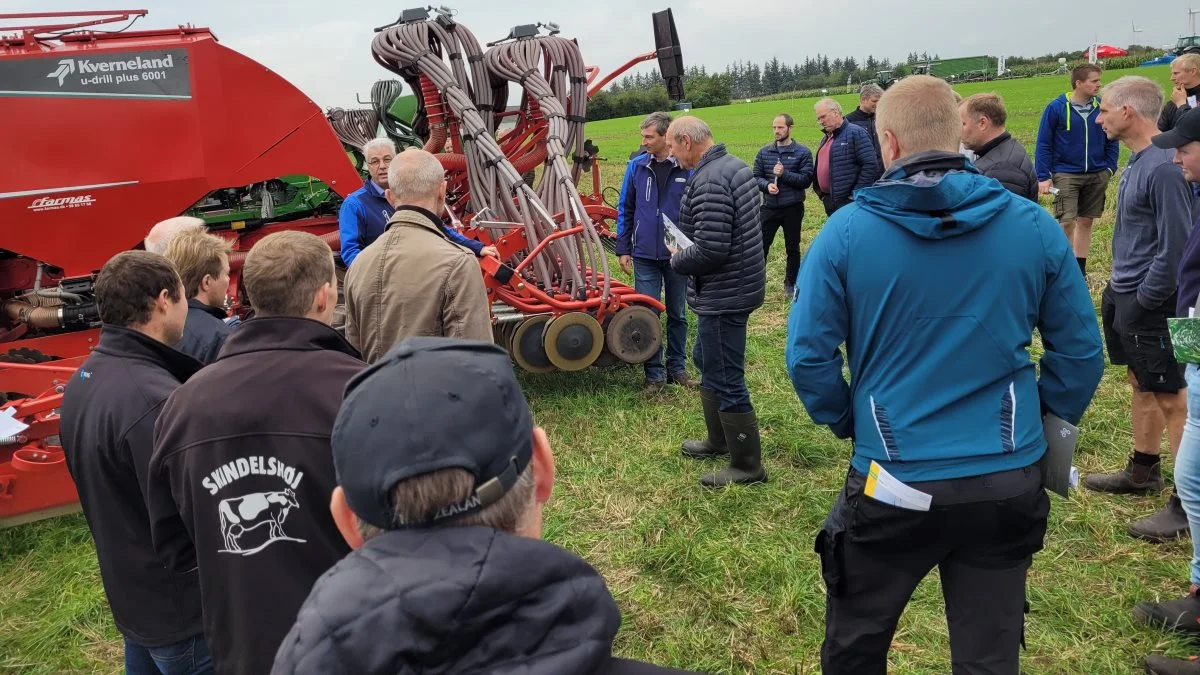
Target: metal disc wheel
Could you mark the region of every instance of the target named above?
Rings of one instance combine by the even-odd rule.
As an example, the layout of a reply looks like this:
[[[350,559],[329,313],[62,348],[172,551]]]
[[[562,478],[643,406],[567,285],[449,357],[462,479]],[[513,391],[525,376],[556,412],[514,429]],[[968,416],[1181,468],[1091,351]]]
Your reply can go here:
[[[593,316],[582,312],[569,312],[553,319],[546,326],[543,339],[544,350],[550,362],[563,371],[576,371],[585,369],[594,363],[604,347],[604,334],[600,325]]]
[[[632,364],[643,363],[661,348],[662,340],[662,325],[658,315],[649,308],[638,305],[631,305],[621,310],[614,315],[607,328],[606,341],[609,350],[620,360]]]
[[[531,317],[522,322],[513,334],[509,346],[509,352],[513,359],[524,370],[534,373],[548,373],[555,370],[555,366],[549,359],[543,345],[543,336],[546,325],[550,320],[550,316],[543,315]]]

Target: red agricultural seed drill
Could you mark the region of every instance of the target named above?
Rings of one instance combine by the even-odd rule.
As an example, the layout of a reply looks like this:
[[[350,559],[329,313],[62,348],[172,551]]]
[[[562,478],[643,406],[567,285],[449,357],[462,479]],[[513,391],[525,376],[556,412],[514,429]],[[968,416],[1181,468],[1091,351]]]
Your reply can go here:
[[[98,341],[100,322],[93,291],[94,276],[111,256],[138,247],[154,222],[182,214],[196,215],[233,244],[229,310],[245,318],[254,312],[239,283],[241,263],[256,240],[281,229],[306,229],[338,249],[337,207],[362,182],[341,119],[359,121],[357,137],[373,137],[385,121],[368,109],[326,114],[302,92],[264,65],[220,44],[211,30],[190,25],[158,30],[96,29],[105,24],[137,21],[147,10],[0,14],[0,115],[4,128],[0,178],[0,528],[78,510],[78,500],[58,440],[58,405],[77,368]],[[437,154],[447,171],[449,221],[465,235],[498,247],[502,259],[480,258],[498,342],[528,371],[579,370],[595,365],[645,362],[661,345],[660,303],[609,277],[606,253],[616,212],[601,196],[598,149],[583,137],[588,97],[635,64],[657,59],[672,98],[681,99],[683,66],[671,10],[653,14],[656,50],[636,57],[599,82],[596,67],[585,67],[576,41],[560,37],[555,24],[520,25],[485,51],[450,9],[407,9],[395,23],[377,28],[369,48],[379,64],[405,81],[416,97],[412,143]],[[271,101],[261,112],[248,116],[242,104],[248,100]],[[577,185],[585,172],[592,173],[591,194],[580,194]],[[509,86],[518,86],[520,105],[508,109]],[[522,175],[541,165],[540,179],[528,184]]]

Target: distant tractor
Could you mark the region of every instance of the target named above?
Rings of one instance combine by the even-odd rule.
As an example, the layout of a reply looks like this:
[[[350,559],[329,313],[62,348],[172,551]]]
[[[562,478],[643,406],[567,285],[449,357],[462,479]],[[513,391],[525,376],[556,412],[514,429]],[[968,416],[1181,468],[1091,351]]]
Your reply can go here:
[[[1195,35],[1188,37],[1179,37],[1173,52],[1174,56],[1179,56],[1186,54],[1200,53],[1200,36]]]

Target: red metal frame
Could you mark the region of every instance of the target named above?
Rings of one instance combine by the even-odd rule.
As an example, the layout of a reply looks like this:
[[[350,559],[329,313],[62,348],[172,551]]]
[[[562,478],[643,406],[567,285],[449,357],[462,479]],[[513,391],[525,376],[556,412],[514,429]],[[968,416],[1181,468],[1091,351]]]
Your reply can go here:
[[[116,52],[185,49],[191,95],[187,100],[134,100],[104,97],[71,99],[67,109],[59,96],[5,96],[5,123],[23,132],[6,137],[5,163],[0,168],[0,221],[20,225],[0,229],[0,249],[20,254],[26,260],[11,274],[29,274],[31,260],[50,266],[43,283],[93,274],[114,254],[137,247],[154,222],[182,213],[213,190],[253,184],[288,174],[310,174],[343,198],[363,184],[319,106],[267,67],[221,45],[209,28],[186,26],[170,29],[114,32],[92,31],[88,27],[145,17],[148,10],[129,10],[0,14],[0,20],[75,18],[79,21],[0,27],[0,60],[45,59],[50,73],[59,59],[81,53],[92,59]],[[57,410],[69,380],[99,341],[98,328],[25,339],[0,325],[0,345],[34,349],[56,360],[36,365],[0,363],[0,391],[25,393],[26,398],[4,405],[30,426],[16,439],[0,439],[0,528],[78,509],[78,498],[57,439]],[[556,232],[538,244],[514,270],[489,257],[479,259],[488,296],[530,315],[584,311],[600,322],[625,307],[638,303],[664,312],[664,304],[612,278],[607,298],[593,288],[582,299],[527,283],[518,272],[552,240],[581,234],[582,225]],[[448,191],[464,205],[469,197],[465,160],[457,132],[457,121],[430,81],[420,91],[433,130],[427,148],[438,155],[448,172]],[[338,248],[337,216],[325,215],[264,226],[249,232],[233,230],[219,232],[233,243],[230,292],[236,313],[244,313],[239,273],[246,253],[260,238],[284,229],[305,229]],[[506,156],[522,174],[545,161],[548,124],[536,101],[529,99],[525,110],[499,114],[517,116],[517,125],[497,139]],[[475,214],[460,213],[466,235],[497,246],[504,261],[530,249],[523,227],[500,233],[470,225]],[[582,196],[586,212],[601,237],[615,237],[605,222],[615,220],[617,210],[603,202],[598,162],[603,158],[592,157],[592,194]],[[37,211],[30,206],[35,196],[76,197],[94,195],[87,208]],[[634,58],[592,86],[601,71],[593,66],[586,68],[589,98],[630,67],[657,57],[654,51]],[[606,281],[599,271],[585,268],[581,272],[594,287]],[[270,101],[261,115],[246,107],[246,101]],[[88,124],[64,124],[65,111]],[[45,156],[86,159],[47,163]],[[452,139],[453,152],[443,153],[446,137]]]

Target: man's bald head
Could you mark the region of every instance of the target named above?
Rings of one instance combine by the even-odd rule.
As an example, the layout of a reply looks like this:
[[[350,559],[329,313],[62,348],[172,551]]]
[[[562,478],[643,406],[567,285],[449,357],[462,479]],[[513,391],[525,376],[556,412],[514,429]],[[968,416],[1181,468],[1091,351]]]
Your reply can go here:
[[[147,251],[161,255],[165,253],[171,238],[180,232],[189,229],[205,229],[205,222],[199,218],[187,216],[180,216],[161,221],[154,225],[144,240],[144,246]]]
[[[932,76],[919,75],[905,78],[897,82],[883,94],[877,107],[876,122],[885,167],[889,167],[899,159],[924,152],[933,151],[957,152],[959,147],[961,124],[955,93],[946,81]]]
[[[444,169],[436,157],[429,152],[416,148],[410,148],[395,156],[389,167],[387,197],[390,203],[397,208],[405,205],[422,207],[440,216],[444,204],[446,186]]]

